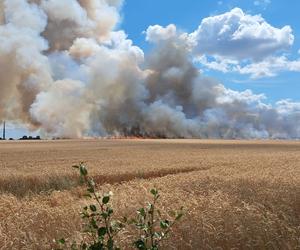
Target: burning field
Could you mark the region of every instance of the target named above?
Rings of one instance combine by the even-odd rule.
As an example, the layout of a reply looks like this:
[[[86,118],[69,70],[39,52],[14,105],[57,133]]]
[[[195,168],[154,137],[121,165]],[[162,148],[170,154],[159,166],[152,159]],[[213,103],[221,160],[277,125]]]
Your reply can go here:
[[[72,239],[79,239],[82,224],[79,213],[86,200],[83,196],[83,188],[79,186],[77,173],[70,166],[84,160],[101,191],[114,191],[113,204],[118,216],[134,213],[137,205],[143,205],[148,199],[147,193],[150,188],[156,187],[160,190],[162,198],[159,205],[163,211],[184,206],[185,214],[181,222],[175,226],[172,239],[166,241],[168,249],[298,249],[300,245],[300,143],[284,141],[232,141],[209,140],[80,140],[21,142],[1,142],[0,147],[0,249],[49,249],[53,246],[53,240],[63,236]],[[121,235],[122,241],[126,242],[126,238]]]

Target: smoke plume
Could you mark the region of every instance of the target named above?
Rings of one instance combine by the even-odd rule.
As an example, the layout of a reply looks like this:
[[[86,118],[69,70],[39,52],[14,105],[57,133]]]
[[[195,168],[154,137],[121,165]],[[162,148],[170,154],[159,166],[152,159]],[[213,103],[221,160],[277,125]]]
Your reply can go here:
[[[300,104],[289,100],[283,100],[272,106],[265,103],[265,95],[254,95],[250,90],[239,92],[227,88],[216,80],[203,76],[193,62],[193,51],[200,48],[201,44],[196,45],[190,35],[177,31],[176,26],[170,25],[166,27],[150,26],[146,32],[146,40],[154,45],[152,51],[147,55],[129,39],[123,31],[115,29],[120,20],[119,11],[122,5],[121,0],[0,0],[0,118],[25,124],[31,129],[38,130],[45,136],[76,138],[88,136],[131,136],[177,138],[300,138]]]

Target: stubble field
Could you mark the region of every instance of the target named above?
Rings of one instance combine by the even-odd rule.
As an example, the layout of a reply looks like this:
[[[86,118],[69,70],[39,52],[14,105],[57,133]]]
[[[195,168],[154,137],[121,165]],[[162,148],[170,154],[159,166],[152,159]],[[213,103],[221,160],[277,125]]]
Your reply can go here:
[[[136,208],[145,204],[149,197],[148,190],[154,186],[160,190],[162,198],[159,205],[163,211],[184,206],[185,214],[181,222],[175,226],[172,238],[166,241],[163,249],[300,249],[300,142],[268,141],[177,140],[65,140],[67,141],[0,142],[0,249],[50,249],[54,247],[53,240],[63,236],[72,239],[80,239],[81,221],[79,213],[86,200],[83,196],[83,188],[79,185],[77,172],[70,166],[83,161],[103,192],[111,190],[114,194],[113,204],[118,216],[134,214]],[[125,235],[122,241],[126,243]]]

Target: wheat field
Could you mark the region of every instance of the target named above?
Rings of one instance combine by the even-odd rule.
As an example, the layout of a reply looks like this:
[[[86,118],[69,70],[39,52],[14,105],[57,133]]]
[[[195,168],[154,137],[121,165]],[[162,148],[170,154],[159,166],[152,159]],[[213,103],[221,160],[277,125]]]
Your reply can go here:
[[[87,203],[83,189],[79,184],[78,175],[71,166],[82,161],[87,165],[90,173],[96,181],[101,192],[112,191],[114,194],[112,202],[118,216],[134,214],[137,207],[144,205],[149,198],[148,190],[153,187],[159,188],[161,195],[160,208],[164,211],[184,206],[185,215],[180,223],[176,225],[170,239],[166,240],[164,249],[300,249],[300,142],[284,141],[246,141],[196,140],[106,140],[76,140],[21,142],[0,142],[0,249],[52,249],[56,246],[52,241],[63,236],[71,240],[81,238],[82,222],[79,215],[82,206]],[[125,249],[131,249],[130,245],[126,244],[130,236],[120,235]]]

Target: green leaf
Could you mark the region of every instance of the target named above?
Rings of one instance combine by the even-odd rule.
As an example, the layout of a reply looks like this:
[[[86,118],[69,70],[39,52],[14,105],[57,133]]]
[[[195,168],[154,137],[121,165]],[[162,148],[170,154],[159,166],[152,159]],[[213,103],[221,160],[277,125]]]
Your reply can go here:
[[[94,212],[98,211],[97,210],[97,207],[94,205],[90,205],[90,210]]]
[[[139,214],[143,217],[147,216],[146,215],[146,212],[144,208],[139,208],[141,209],[137,210],[138,214]]]
[[[97,242],[95,243],[91,245],[90,245],[88,249],[91,250],[104,250],[105,249],[103,243],[101,242]]]
[[[95,187],[95,183],[94,180],[90,179],[89,181],[88,179],[88,185],[90,186]]]
[[[107,246],[109,250],[112,250],[114,245],[114,240],[111,238],[109,238],[107,242]]]
[[[161,240],[163,237],[164,233],[162,232],[154,232],[153,237],[154,235],[154,238],[158,239],[156,240]]]
[[[86,168],[84,167],[86,166],[80,165],[80,169],[79,167],[80,171],[80,174],[83,176],[87,176],[88,172]]]
[[[87,191],[91,193],[95,193],[93,192],[95,191],[93,187],[89,187],[88,189],[87,187]]]
[[[100,227],[98,230],[98,234],[100,237],[105,235],[107,232],[107,231],[106,227]]]
[[[157,196],[158,192],[156,189],[151,189],[150,191],[152,195]]]
[[[149,202],[147,209],[148,209],[148,213],[151,214],[153,214],[154,210],[154,205],[150,203]]]
[[[101,213],[101,215],[105,220],[108,216],[108,214],[104,212],[105,213]]]
[[[96,221],[93,217],[90,221],[90,225],[95,229],[98,229],[98,226]]]
[[[107,204],[109,202],[110,198],[109,196],[104,196],[102,200],[103,204]]]
[[[111,213],[112,215],[113,213],[114,212],[112,208],[108,208],[107,211],[107,212],[110,217]]]
[[[141,239],[140,239],[136,241],[135,240],[134,244],[137,249],[142,250],[146,250],[147,249],[146,246],[145,242]]]
[[[85,219],[83,218],[89,218],[89,214],[85,211],[80,213],[81,217],[81,218]]]
[[[66,242],[64,238],[62,238],[57,241],[59,244],[65,244]]]
[[[163,220],[165,221],[160,221],[160,226],[162,229],[166,229],[169,228],[170,224],[168,220]]]

